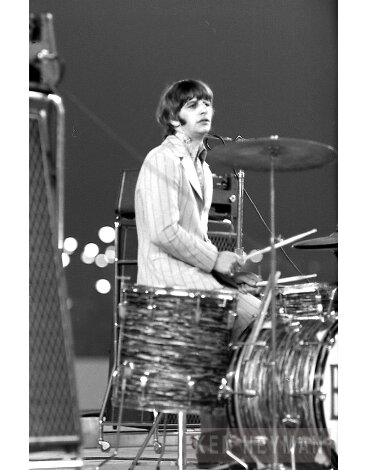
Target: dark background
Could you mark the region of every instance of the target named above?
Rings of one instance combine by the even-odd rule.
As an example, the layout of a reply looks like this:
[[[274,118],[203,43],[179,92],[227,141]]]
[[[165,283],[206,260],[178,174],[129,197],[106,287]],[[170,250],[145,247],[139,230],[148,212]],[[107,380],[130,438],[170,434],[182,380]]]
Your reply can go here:
[[[86,242],[94,242],[104,248],[97,235],[100,226],[113,225],[114,211],[121,172],[125,168],[138,168],[147,152],[161,141],[161,132],[153,117],[160,93],[167,83],[184,78],[198,78],[208,83],[214,91],[216,112],[213,131],[223,136],[262,137],[272,135],[312,140],[337,147],[337,0],[331,0],[80,0],[30,0],[30,12],[49,12],[53,14],[58,52],[65,63],[65,74],[58,89],[66,109],[65,236],[74,236],[80,245],[66,268],[76,352],[77,356],[106,356],[111,346],[113,294],[98,294],[93,286],[98,278],[105,278],[113,282],[113,265],[103,268],[81,263],[80,254]],[[317,236],[326,236],[337,229],[337,165],[333,164],[316,170],[276,174],[276,232],[286,238],[313,228],[318,228]],[[337,259],[330,251],[304,251],[286,247],[287,253],[304,274],[317,273],[319,282],[335,282],[337,278]],[[244,209],[244,246],[246,251],[269,245],[269,234],[246,199]],[[244,186],[269,224],[269,174],[248,171]],[[277,265],[283,277],[297,274],[283,256],[279,255]],[[265,279],[269,269],[269,258],[265,256],[260,272]]]

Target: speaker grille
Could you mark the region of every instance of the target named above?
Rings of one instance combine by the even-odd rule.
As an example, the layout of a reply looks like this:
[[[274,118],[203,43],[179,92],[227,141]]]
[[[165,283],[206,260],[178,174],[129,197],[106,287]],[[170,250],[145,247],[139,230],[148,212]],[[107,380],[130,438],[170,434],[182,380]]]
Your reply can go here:
[[[29,231],[30,318],[29,325],[29,429],[31,450],[36,450],[51,445],[80,443],[80,424],[76,404],[76,391],[72,360],[72,345],[70,323],[67,317],[66,296],[61,264],[61,257],[56,248],[56,238],[55,199],[52,193],[48,167],[43,138],[43,131],[47,136],[47,125],[39,118],[30,116],[30,134]]]
[[[236,241],[237,237],[236,233],[231,232],[227,232],[209,231],[208,233],[208,237],[211,241],[217,248],[220,251],[234,251],[236,247]]]

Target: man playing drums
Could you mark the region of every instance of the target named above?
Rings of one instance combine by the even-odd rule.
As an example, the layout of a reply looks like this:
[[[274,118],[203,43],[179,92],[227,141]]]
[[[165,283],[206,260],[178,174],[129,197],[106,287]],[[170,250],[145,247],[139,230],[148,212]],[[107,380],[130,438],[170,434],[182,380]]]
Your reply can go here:
[[[245,259],[230,251],[219,251],[208,238],[208,216],[212,201],[213,187],[213,179],[209,166],[205,160],[207,152],[203,140],[210,131],[214,112],[213,103],[213,94],[209,86],[199,80],[182,80],[172,84],[165,89],[160,99],[156,114],[157,120],[164,130],[164,140],[159,146],[150,151],[144,161],[139,174],[135,194],[135,208],[138,239],[138,284],[149,286],[181,287],[186,289],[207,290],[215,290],[223,287],[215,277],[216,273],[232,276],[235,271],[243,270]],[[255,283],[259,280],[255,274],[242,272],[239,290],[237,318],[232,337],[237,337],[252,321],[257,314],[261,302],[250,293],[256,291]],[[202,428],[226,427],[224,413],[216,419],[213,412],[210,417],[203,413],[201,419]],[[199,462],[204,460],[203,456],[198,455]],[[211,462],[216,463],[212,457]]]

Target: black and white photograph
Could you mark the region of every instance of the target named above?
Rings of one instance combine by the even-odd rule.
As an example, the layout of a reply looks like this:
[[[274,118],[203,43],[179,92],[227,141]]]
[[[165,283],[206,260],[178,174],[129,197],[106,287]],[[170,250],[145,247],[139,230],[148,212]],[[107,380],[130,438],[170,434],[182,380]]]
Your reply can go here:
[[[357,285],[343,295],[358,298],[364,283],[346,269],[339,269],[338,236],[345,226],[339,216],[340,186],[340,157],[348,160],[356,176],[365,174],[350,148],[340,147],[339,71],[340,63],[339,36],[340,5],[334,0],[29,0],[29,156],[26,201],[29,211],[29,322],[28,327],[29,401],[29,469],[214,470],[338,470],[340,437],[353,433],[345,426],[338,428],[338,318],[339,274],[347,274]],[[345,248],[348,259],[363,251],[364,237],[360,231]],[[342,318],[360,330],[356,318],[363,315],[342,301]],[[363,198],[354,196],[346,211],[359,221],[363,217]],[[356,350],[348,361],[363,375],[360,353]],[[363,148],[363,136],[354,131],[352,142]],[[347,114],[350,122],[364,118]]]

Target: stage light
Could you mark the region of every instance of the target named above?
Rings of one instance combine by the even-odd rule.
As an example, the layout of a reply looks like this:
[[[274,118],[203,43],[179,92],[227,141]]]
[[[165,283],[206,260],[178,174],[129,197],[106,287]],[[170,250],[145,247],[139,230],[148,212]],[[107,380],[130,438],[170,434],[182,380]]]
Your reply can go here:
[[[110,243],[114,240],[115,236],[115,232],[113,228],[109,226],[104,226],[98,231],[98,235],[102,242],[103,241],[105,243]]]
[[[98,293],[104,294],[108,293],[111,289],[111,285],[109,281],[105,279],[100,279],[96,282],[95,287]]]
[[[62,263],[63,267],[69,266],[68,265],[70,262],[70,256],[66,253],[62,253]]]
[[[77,240],[73,237],[67,237],[64,241],[63,245],[63,249],[65,253],[70,254],[72,254],[76,249],[78,245],[78,244]]]
[[[82,262],[86,263],[87,264],[92,264],[94,261],[95,257],[90,257],[85,254],[85,253],[84,251],[81,255],[81,258]]]
[[[84,250],[85,256],[89,257],[90,258],[94,258],[98,255],[99,251],[99,250],[98,246],[94,243],[89,243],[85,245]]]
[[[105,256],[109,264],[110,263],[114,263],[115,259],[115,247],[111,245],[107,247],[105,251]]]
[[[95,259],[95,263],[97,266],[102,268],[107,266],[108,264],[108,260],[107,260],[105,255],[103,254],[98,254]]]

